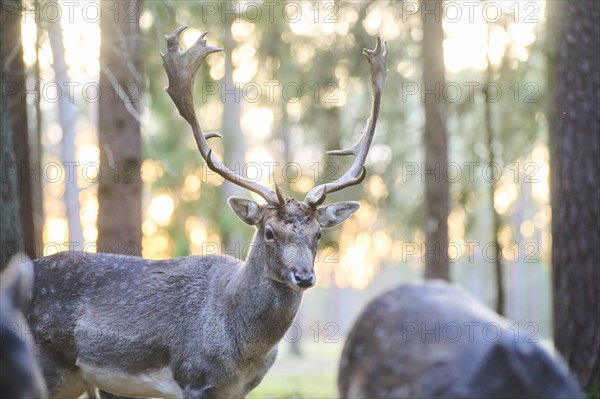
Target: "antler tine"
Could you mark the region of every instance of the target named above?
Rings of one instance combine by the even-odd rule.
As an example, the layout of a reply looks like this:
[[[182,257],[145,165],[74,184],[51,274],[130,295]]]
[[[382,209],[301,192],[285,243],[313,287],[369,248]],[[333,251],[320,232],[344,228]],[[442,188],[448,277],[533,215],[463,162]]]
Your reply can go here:
[[[362,53],[370,67],[371,81],[373,93],[373,99],[371,111],[367,124],[358,142],[353,146],[347,149],[327,151],[329,155],[345,156],[352,155],[356,157],[354,162],[350,168],[336,181],[319,185],[310,190],[306,196],[305,203],[312,207],[316,207],[324,202],[327,194],[338,191],[347,187],[359,184],[363,181],[366,176],[366,169],[364,165],[374,134],[380,107],[382,93],[385,80],[387,73],[386,63],[388,50],[386,41],[382,43],[381,37],[377,37],[375,49],[363,49]]]
[[[193,97],[193,89],[197,71],[206,57],[212,53],[222,51],[222,49],[207,45],[204,38],[207,32],[203,32],[195,43],[184,52],[180,51],[179,36],[188,26],[182,26],[175,29],[171,35],[165,36],[167,43],[167,53],[161,53],[169,84],[166,90],[179,111],[180,115],[190,124],[200,153],[210,169],[218,174],[228,181],[256,193],[266,200],[269,205],[279,205],[283,196],[263,185],[249,180],[228,168],[212,154],[212,150],[208,144],[207,139],[217,137],[221,138],[221,134],[210,132],[205,134],[202,130],[195,112]]]

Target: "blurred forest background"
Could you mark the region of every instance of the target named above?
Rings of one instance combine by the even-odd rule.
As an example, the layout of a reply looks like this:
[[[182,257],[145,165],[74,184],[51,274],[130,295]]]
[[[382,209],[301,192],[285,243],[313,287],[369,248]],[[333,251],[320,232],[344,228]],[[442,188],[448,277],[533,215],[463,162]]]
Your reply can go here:
[[[4,76],[3,98],[22,100],[9,104],[12,130],[27,133],[13,136],[16,159],[32,164],[24,175],[30,185],[20,191],[23,246],[32,257],[69,249],[126,253],[155,259],[223,252],[243,259],[254,230],[240,222],[225,204],[227,196],[250,196],[209,171],[199,154],[190,130],[163,89],[168,84],[159,53],[167,50],[164,36],[180,25],[190,25],[181,37],[188,47],[206,30],[208,43],[223,48],[202,65],[196,89],[196,107],[203,129],[224,135],[212,143],[219,159],[266,184],[280,183],[288,195],[301,199],[315,183],[336,179],[350,164],[325,156],[325,150],[343,148],[357,140],[370,110],[371,94],[367,65],[360,53],[363,48],[373,48],[376,34],[389,43],[388,73],[378,125],[367,162],[368,175],[363,184],[330,196],[328,200],[360,200],[361,210],[339,228],[326,232],[316,265],[317,286],[306,292],[296,323],[287,335],[282,362],[292,359],[288,376],[284,366],[274,368],[290,386],[297,373],[293,364],[303,364],[329,395],[339,348],[356,315],[370,299],[395,285],[428,277],[449,278],[550,346],[553,334],[551,193],[550,186],[551,128],[555,110],[557,33],[561,2],[527,1],[436,2],[356,1],[231,2],[153,1],[58,2],[45,1],[3,1],[2,57],[9,69],[23,72]],[[597,33],[582,26],[582,42],[598,47]],[[591,170],[591,200],[597,199],[598,171]],[[314,359],[324,362],[329,371],[318,372]],[[597,104],[586,112],[597,116]],[[597,140],[588,143],[597,152]],[[597,273],[587,276],[596,283]]]

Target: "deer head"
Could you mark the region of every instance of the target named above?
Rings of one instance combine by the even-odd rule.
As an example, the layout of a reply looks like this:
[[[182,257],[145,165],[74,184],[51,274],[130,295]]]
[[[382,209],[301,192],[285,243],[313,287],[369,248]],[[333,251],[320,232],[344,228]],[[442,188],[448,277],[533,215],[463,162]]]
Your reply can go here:
[[[370,117],[359,141],[349,149],[329,151],[330,155],[346,156],[353,155],[355,160],[351,167],[336,181],[319,185],[310,190],[302,202],[285,197],[277,184],[271,189],[261,184],[247,179],[228,168],[214,156],[207,140],[222,135],[212,132],[204,133],[199,123],[194,109],[193,88],[197,70],[207,56],[222,49],[206,45],[205,38],[206,32],[202,33],[194,45],[184,52],[180,51],[179,36],[188,26],[178,27],[171,35],[165,37],[168,44],[168,52],[161,54],[168,77],[169,85],[166,89],[183,118],[190,124],[200,153],[210,169],[232,183],[256,193],[265,200],[265,205],[248,199],[233,197],[229,199],[229,206],[242,221],[257,228],[252,248],[266,266],[266,272],[271,279],[288,285],[296,290],[303,290],[314,285],[315,277],[313,267],[321,229],[337,226],[359,209],[359,203],[355,201],[345,201],[324,205],[327,194],[361,183],[366,175],[365,160],[373,138],[380,106],[382,91],[386,75],[387,44],[378,37],[374,50],[364,49],[362,53],[370,66],[372,88],[374,93]]]
[[[288,198],[283,203],[276,206],[262,205],[247,199],[234,197],[229,199],[229,204],[237,216],[246,223],[255,226],[257,230],[253,244],[253,250],[263,252],[260,257],[266,265],[266,271],[271,279],[288,285],[294,289],[301,290],[311,287],[315,284],[314,262],[322,228],[333,227],[341,223],[353,214],[359,207],[359,203],[352,201],[339,202],[317,208],[311,207],[301,202]]]

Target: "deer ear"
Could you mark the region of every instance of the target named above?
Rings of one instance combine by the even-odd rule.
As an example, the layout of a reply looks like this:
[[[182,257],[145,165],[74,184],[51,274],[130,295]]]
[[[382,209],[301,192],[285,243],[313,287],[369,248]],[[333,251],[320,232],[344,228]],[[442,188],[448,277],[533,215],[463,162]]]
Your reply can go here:
[[[343,222],[359,209],[360,205],[359,202],[353,201],[346,201],[334,203],[324,206],[318,208],[318,220],[322,228],[329,228],[337,226]]]
[[[231,197],[227,200],[229,205],[233,211],[241,220],[249,225],[256,225],[262,218],[264,214],[264,208],[255,202],[251,200],[246,199],[237,197]]]
[[[11,259],[6,267],[0,274],[0,301],[9,301],[14,307],[24,311],[28,310],[31,303],[32,296],[34,272],[32,262],[27,256],[22,253],[17,253]]]

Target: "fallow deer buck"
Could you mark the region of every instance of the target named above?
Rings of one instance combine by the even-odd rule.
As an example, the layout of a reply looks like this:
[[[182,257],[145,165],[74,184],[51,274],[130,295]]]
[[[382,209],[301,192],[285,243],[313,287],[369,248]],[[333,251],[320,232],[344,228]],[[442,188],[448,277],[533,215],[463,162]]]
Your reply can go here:
[[[315,284],[314,261],[322,228],[334,227],[350,217],[359,207],[359,203],[347,201],[323,205],[327,194],[360,183],[365,177],[365,160],[374,134],[386,72],[387,45],[378,38],[374,50],[364,49],[363,53],[369,65],[374,96],[370,116],[362,136],[353,148],[330,152],[337,155],[355,155],[354,163],[338,180],[316,186],[306,196],[303,202],[284,197],[276,184],[274,190],[236,174],[216,159],[206,139],[219,134],[203,132],[196,116],[192,95],[196,72],[205,58],[220,49],[206,45],[204,32],[195,44],[184,52],[180,51],[179,36],[186,27],[178,27],[167,39],[168,51],[162,55],[169,82],[167,90],[180,113],[191,127],[201,155],[211,169],[227,180],[260,195],[267,203],[263,205],[243,198],[229,198],[229,205],[239,218],[256,229],[251,249],[245,262],[225,256],[197,256],[161,261],[106,254],[61,253],[35,261],[35,294],[29,320],[41,354],[41,363],[51,398],[75,397],[92,387],[120,395],[140,397],[187,398],[241,398],[258,385],[276,358],[278,343],[292,322],[300,305],[303,291]]]

